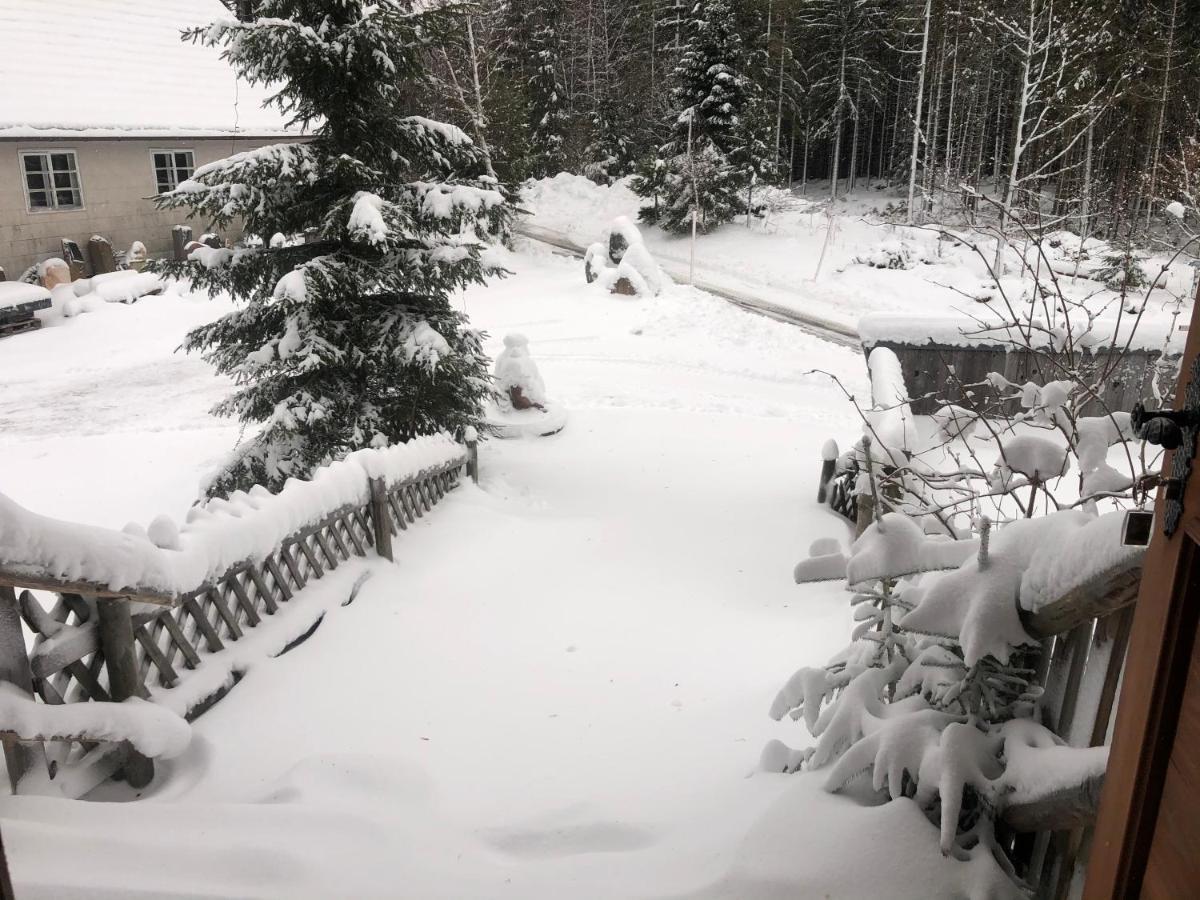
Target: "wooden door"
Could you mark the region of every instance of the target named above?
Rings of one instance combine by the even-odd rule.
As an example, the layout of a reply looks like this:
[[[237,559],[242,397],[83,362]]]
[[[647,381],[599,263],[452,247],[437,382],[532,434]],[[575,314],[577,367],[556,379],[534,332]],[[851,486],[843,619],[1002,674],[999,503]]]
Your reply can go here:
[[[1200,472],[1192,472],[1183,489],[1180,524],[1169,538],[1162,531],[1168,510],[1163,488],[1158,493],[1153,539],[1145,557],[1144,574],[1136,606],[1106,777],[1084,889],[1084,900],[1113,900],[1142,897],[1158,900],[1200,897],[1200,645],[1197,641],[1200,604]],[[1194,309],[1174,409],[1184,408],[1188,385],[1194,380],[1193,400],[1200,388],[1193,370],[1200,345],[1200,302]],[[1163,472],[1172,473],[1176,455],[1187,454],[1189,432],[1185,432],[1184,446],[1166,456]]]

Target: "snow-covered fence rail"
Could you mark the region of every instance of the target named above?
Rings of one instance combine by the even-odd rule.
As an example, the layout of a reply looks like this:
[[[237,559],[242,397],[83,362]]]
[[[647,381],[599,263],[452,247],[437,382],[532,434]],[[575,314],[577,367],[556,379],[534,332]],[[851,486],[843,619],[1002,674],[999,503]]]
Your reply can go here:
[[[13,789],[81,795],[118,770],[137,788],[153,776],[152,756],[172,756],[186,746],[187,724],[226,694],[239,677],[242,655],[233,648],[249,634],[281,620],[270,652],[280,652],[315,626],[323,609],[297,630],[296,616],[283,616],[306,586],[352,560],[373,553],[392,559],[391,539],[429,511],[465,475],[478,476],[475,440],[463,446],[440,434],[384,449],[361,451],[316,473],[311,481],[290,481],[277,495],[258,489],[192,508],[182,529],[160,516],[144,531],[134,525],[118,532],[38,517],[0,495],[0,736]]]

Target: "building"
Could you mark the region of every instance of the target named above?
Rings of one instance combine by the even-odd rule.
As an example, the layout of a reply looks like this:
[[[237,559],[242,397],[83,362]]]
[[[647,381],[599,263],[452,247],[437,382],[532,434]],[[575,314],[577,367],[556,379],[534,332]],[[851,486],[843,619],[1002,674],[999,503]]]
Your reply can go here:
[[[5,85],[0,110],[0,265],[12,280],[37,261],[62,254],[61,240],[69,237],[83,246],[93,234],[104,235],[119,251],[139,239],[153,255],[170,249],[172,224],[189,224],[197,234],[207,229],[206,222],[188,222],[179,211],[157,211],[151,198],[189,176],[196,167],[230,154],[299,135],[278,111],[263,105],[271,90],[239,81],[217,50],[180,41],[181,30],[233,15],[219,0],[0,0],[0,84]]]

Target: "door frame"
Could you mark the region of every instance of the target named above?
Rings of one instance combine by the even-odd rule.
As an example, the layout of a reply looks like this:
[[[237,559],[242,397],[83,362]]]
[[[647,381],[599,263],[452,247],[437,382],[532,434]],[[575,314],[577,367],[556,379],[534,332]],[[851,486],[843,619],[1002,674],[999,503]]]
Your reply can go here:
[[[1135,609],[1106,775],[1086,875],[1083,900],[1123,900],[1139,896],[1154,833],[1200,615],[1200,584],[1194,585],[1190,599],[1187,577],[1200,560],[1200,471],[1193,471],[1185,489],[1183,516],[1175,533],[1169,538],[1162,532],[1163,488],[1157,494],[1154,533],[1143,563],[1143,576]],[[1177,403],[1184,397],[1194,361],[1200,349],[1200,295],[1193,311],[1176,393]],[[1162,472],[1170,472],[1175,451],[1170,451],[1163,461]]]

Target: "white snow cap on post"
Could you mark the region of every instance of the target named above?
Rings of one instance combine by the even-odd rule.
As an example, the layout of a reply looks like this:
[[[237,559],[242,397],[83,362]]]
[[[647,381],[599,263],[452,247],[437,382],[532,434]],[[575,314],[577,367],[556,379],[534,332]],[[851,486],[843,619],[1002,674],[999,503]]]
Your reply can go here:
[[[917,435],[901,364],[895,353],[886,347],[875,347],[868,356],[872,395],[872,410],[866,413],[868,425],[864,425],[864,431],[871,439],[873,457],[885,465],[900,465],[906,460],[902,451],[913,450]]]

